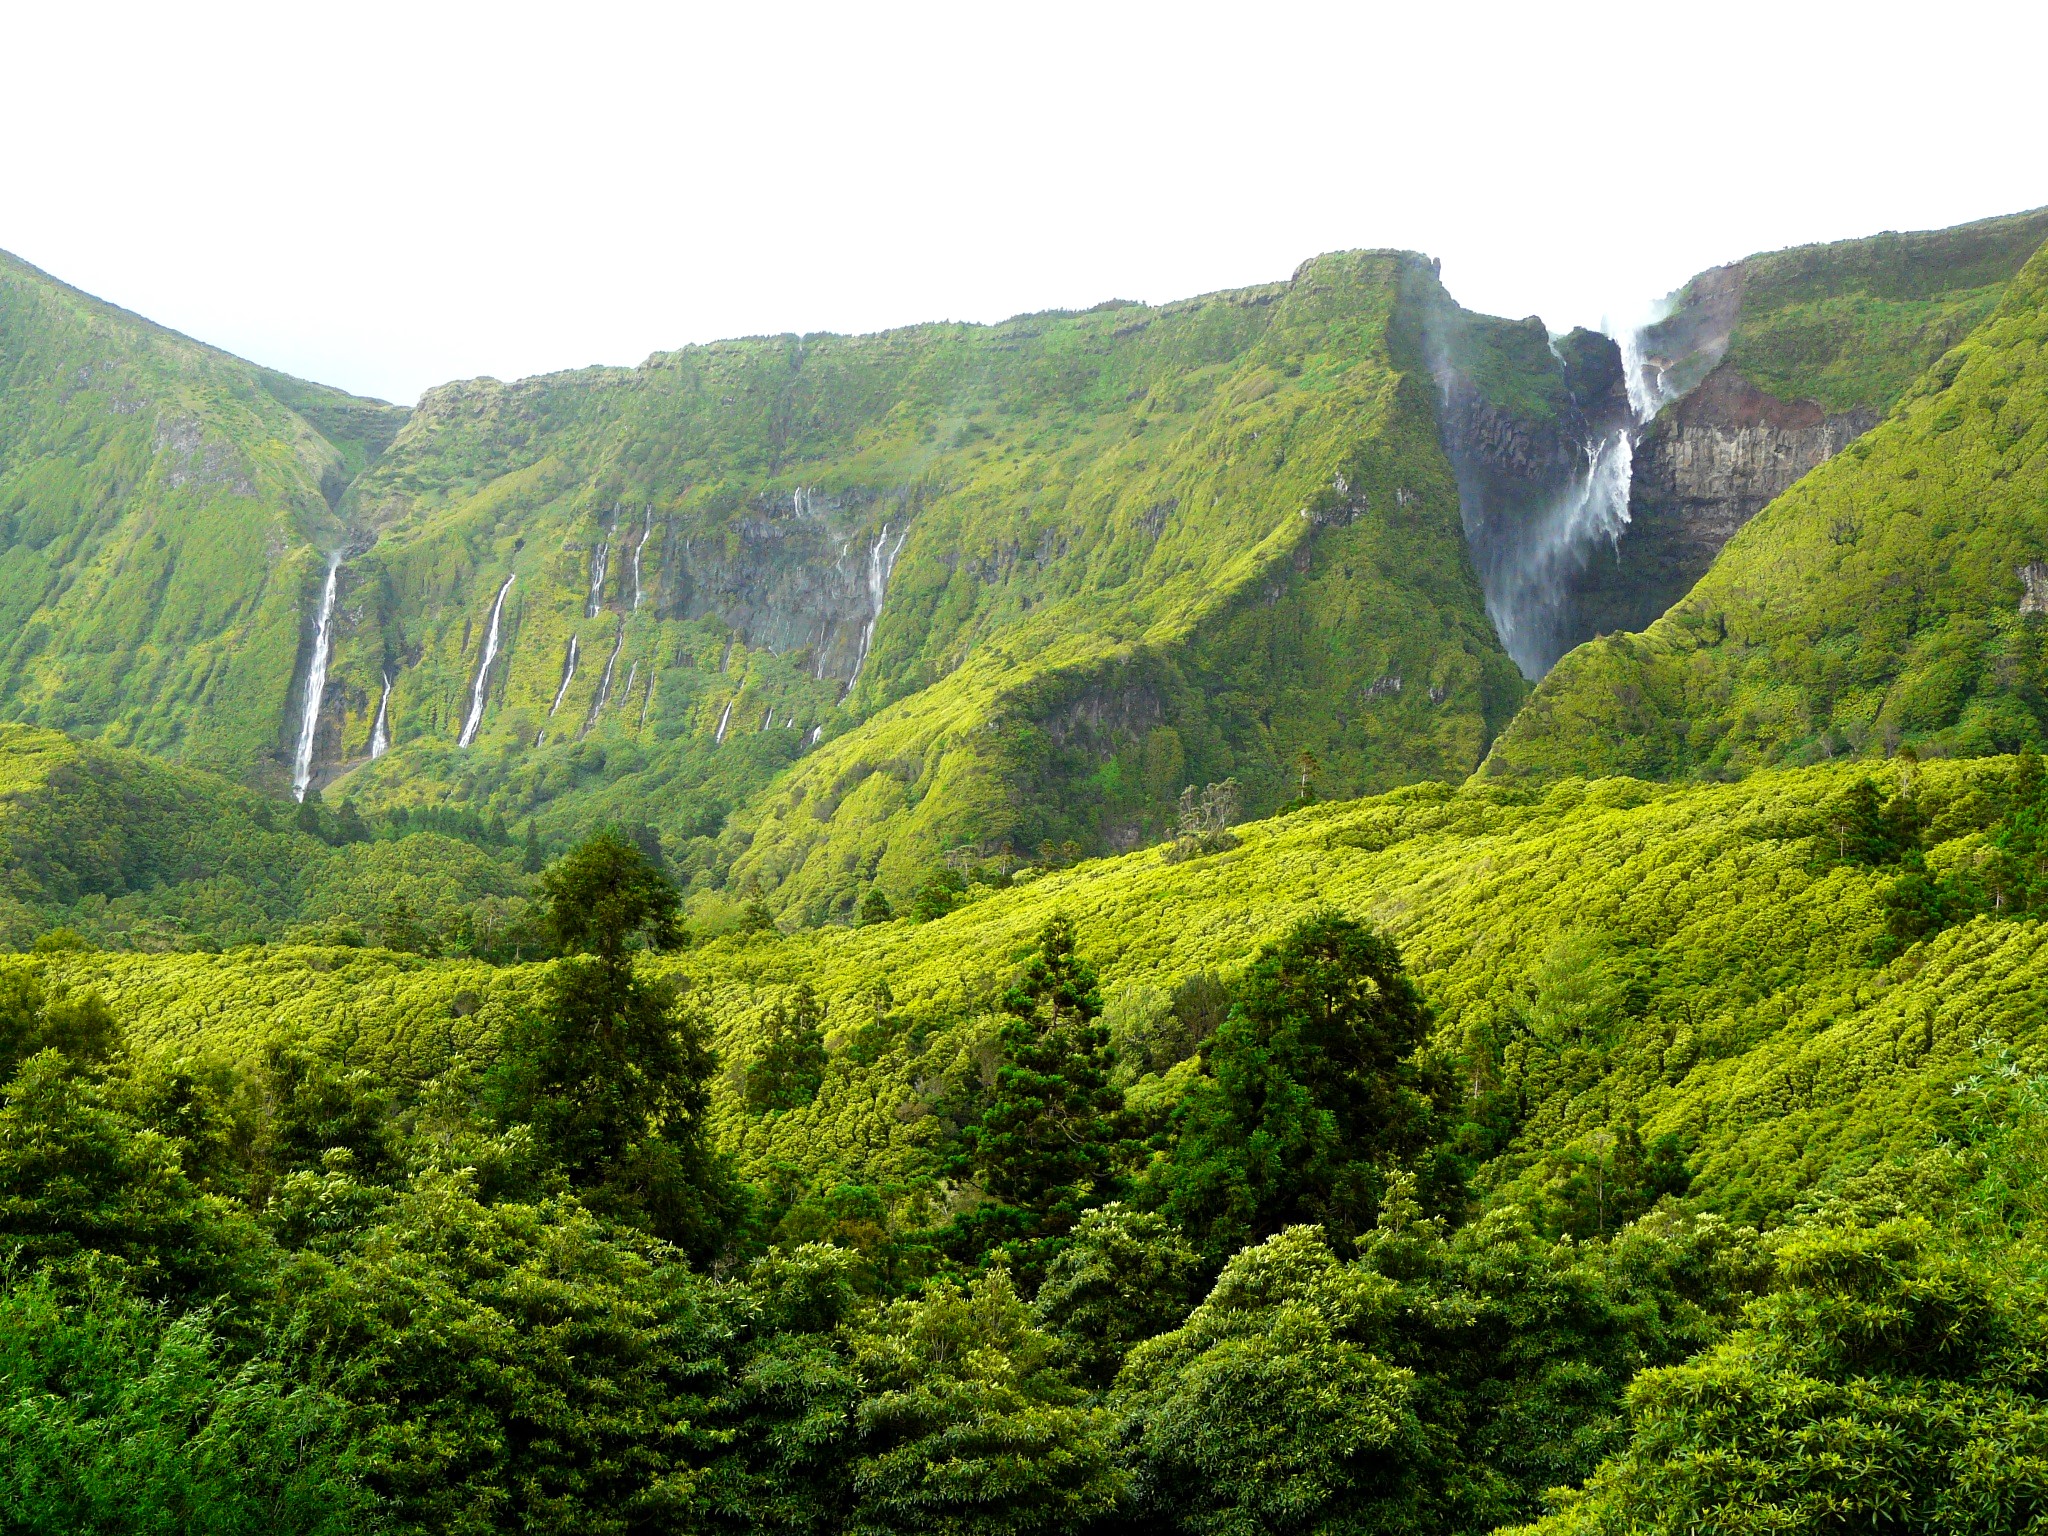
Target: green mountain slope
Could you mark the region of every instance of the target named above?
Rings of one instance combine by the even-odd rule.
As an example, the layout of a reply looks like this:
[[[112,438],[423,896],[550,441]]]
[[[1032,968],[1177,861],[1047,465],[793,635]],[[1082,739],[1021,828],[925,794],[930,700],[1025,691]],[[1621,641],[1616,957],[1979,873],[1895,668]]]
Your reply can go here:
[[[387,442],[402,412],[253,367],[66,287],[18,260],[0,254],[0,715],[86,734],[232,775],[281,784],[288,764],[287,721],[304,664],[309,586],[318,590],[322,549],[341,540],[335,506],[352,474]]]
[[[1487,760],[1489,773],[1628,772],[1644,776],[1731,773],[1766,764],[1913,745],[1923,753],[1997,751],[2041,741],[2045,727],[2039,617],[2048,601],[2048,415],[2048,254],[2037,254],[2011,283],[1989,320],[1927,372],[1874,431],[1792,488],[1739,532],[1695,590],[1644,633],[1597,640],[1573,652],[1547,677]]]
[[[1891,1155],[1914,1156],[1946,1135],[1952,1086],[1999,1046],[2028,1059],[2043,1046],[2037,996],[2048,967],[2048,933],[2038,920],[1977,916],[1902,949],[1890,939],[1899,866],[1840,857],[1841,808],[1860,771],[1837,766],[1765,772],[1735,786],[1566,781],[1543,793],[1479,780],[1459,790],[1432,783],[1245,826],[1238,850],[1173,865],[1153,849],[1060,871],[976,900],[942,920],[722,939],[657,964],[690,980],[713,1025],[724,1068],[713,1089],[716,1130],[750,1179],[791,1196],[839,1183],[893,1191],[909,1221],[945,1196],[954,1097],[984,1068],[1008,979],[1050,915],[1067,913],[1101,972],[1132,1108],[1161,1112],[1186,1088],[1199,1039],[1162,1052],[1175,986],[1204,973],[1230,980],[1261,944],[1324,903],[1374,920],[1396,935],[1434,1010],[1436,1045],[1493,1123],[1493,1141],[1471,1147],[1486,1197],[1544,1208],[1628,1122],[1681,1148],[1701,1205],[1753,1220],[1779,1217],[1818,1185]],[[498,1033],[529,1009],[544,968],[427,961],[373,950],[290,948],[215,954],[49,956],[62,979],[99,988],[140,1044],[249,1059],[278,1034],[346,1046],[351,1061],[403,1082],[493,1054]],[[1930,868],[1969,870],[2016,795],[2008,760],[1927,764],[1912,787]],[[772,1010],[810,984],[826,1003],[828,1061],[816,1096],[798,1108],[750,1113],[741,1090]]]
[[[1041,842],[1124,847],[1162,834],[1182,786],[1237,777],[1253,810],[1291,794],[1301,751],[1314,753],[1325,792],[1354,793],[1473,766],[1522,690],[1486,624],[1403,297],[1436,281],[1419,257],[1366,253],[1318,258],[1287,283],[1162,306],[1113,305],[986,326],[931,326],[870,337],[768,338],[658,355],[642,367],[432,391],[349,503],[376,546],[346,566],[330,703],[342,791],[372,804],[453,799],[568,828],[606,814],[658,824],[707,880],[731,879],[815,917],[847,912],[871,880],[901,892],[945,848],[1032,858]],[[491,614],[502,591],[500,650],[484,673]],[[395,745],[367,762],[380,707]],[[721,841],[708,834],[775,780]]]

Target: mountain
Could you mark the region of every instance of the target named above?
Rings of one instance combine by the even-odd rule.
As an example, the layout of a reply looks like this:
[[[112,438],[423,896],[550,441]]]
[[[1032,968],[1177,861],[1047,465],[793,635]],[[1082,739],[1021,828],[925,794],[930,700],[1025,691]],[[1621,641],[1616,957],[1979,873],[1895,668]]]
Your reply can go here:
[[[1364,252],[1316,259],[1287,282],[1154,308],[1122,303],[983,326],[929,326],[868,337],[772,337],[659,354],[643,366],[433,390],[348,500],[365,551],[344,565],[317,757],[337,792],[376,805],[455,798],[567,828],[607,814],[653,822],[711,877],[759,887],[814,918],[846,913],[872,880],[902,891],[947,848],[1034,859],[1041,844],[1127,847],[1167,831],[1182,787],[1237,778],[1248,811],[1294,794],[1304,750],[1324,791],[1347,794],[1470,771],[1523,692],[1482,612],[1404,296],[1436,281],[1420,257]],[[380,710],[392,747],[369,761]]]
[[[2007,287],[1988,320],[1923,373],[1878,427],[1795,485],[1746,525],[1687,596],[1641,634],[1612,636],[1578,648],[1549,675],[1488,759],[1489,774],[1626,773],[1649,776],[1737,774],[1759,765],[1913,747],[1922,755],[1997,751],[2040,742],[2048,725],[2039,624],[2048,607],[2048,418],[2048,253],[2037,253]]]
[[[0,255],[0,637],[0,716],[101,738],[226,775],[285,783],[292,697],[304,671],[309,609],[319,581],[321,547],[339,537],[338,503],[350,479],[388,443],[405,412],[257,368],[73,290],[14,258]]]
[[[308,790],[362,810],[534,822],[557,844],[604,820],[653,829],[697,893],[757,894],[806,922],[845,918],[872,886],[901,901],[940,859],[1011,868],[1143,845],[1172,832],[1190,786],[1241,814],[1492,769],[1690,771],[1657,737],[1692,730],[1702,705],[1632,681],[1666,718],[1601,758],[1548,747],[1560,676],[1501,744],[1528,685],[1583,638],[1652,619],[1691,588],[1758,508],[1863,435],[1926,367],[1998,308],[2012,274],[2048,233],[2045,213],[1757,256],[1695,277],[1654,324],[1615,338],[1465,312],[1418,255],[1364,251],[1315,258],[1287,281],[1159,306],[1128,304],[862,336],[756,337],[657,354],[640,366],[441,386],[409,412],[295,380],[192,343],[11,261],[0,269],[2,604],[15,623],[0,657],[0,714],[212,770],[269,793]],[[1785,755],[1736,750],[1715,771]]]

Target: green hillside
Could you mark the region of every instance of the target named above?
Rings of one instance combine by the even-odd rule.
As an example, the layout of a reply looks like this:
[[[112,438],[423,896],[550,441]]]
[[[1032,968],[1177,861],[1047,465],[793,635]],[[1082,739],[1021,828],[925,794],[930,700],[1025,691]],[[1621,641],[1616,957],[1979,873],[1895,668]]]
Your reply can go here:
[[[1889,409],[1922,373],[1990,316],[2010,279],[2048,239],[2048,208],[1940,230],[1883,235],[1754,255],[1740,263],[1740,308],[1726,357],[1751,383],[1782,400],[1813,400],[1831,412]],[[1690,288],[1675,296],[1681,310],[1691,296]]]
[[[399,904],[438,941],[516,919],[531,881],[518,870],[521,854],[501,831],[454,822],[445,830],[368,823],[351,809],[338,815],[312,806],[280,810],[271,799],[206,773],[34,727],[0,724],[0,944],[25,950],[50,929],[65,929],[93,944],[155,953],[272,940],[291,934],[377,935]]]
[[[1942,1134],[1944,1093],[1992,1037],[2028,1055],[2043,1021],[2030,998],[2048,954],[2038,922],[1970,916],[1966,901],[1920,943],[1893,940],[1900,855],[1841,857],[1837,845],[1843,797],[1863,770],[1827,767],[1764,773],[1736,785],[1657,786],[1632,780],[1566,781],[1539,793],[1481,781],[1459,790],[1431,783],[1241,827],[1238,849],[1176,864],[1151,850],[1040,876],[1009,890],[974,889],[967,904],[941,920],[721,938],[659,965],[692,985],[728,1070],[714,1084],[713,1125],[746,1177],[800,1190],[816,1179],[931,1191],[940,1175],[945,1104],[986,1044],[1003,985],[1052,913],[1067,913],[1103,979],[1110,1026],[1131,1056],[1191,977],[1233,979],[1259,946],[1325,904],[1371,919],[1397,938],[1434,1011],[1436,1045],[1473,1089],[1516,1104],[1478,1170],[1481,1188],[1541,1206],[1569,1157],[1635,1115],[1644,1136],[1678,1136],[1708,1206],[1750,1220],[1781,1214],[1814,1185],[1883,1153],[1913,1154]],[[414,1082],[461,1058],[488,1061],[494,1033],[530,1005],[539,971],[328,947],[207,953],[54,955],[42,962],[103,994],[140,1043],[254,1058],[277,1035],[347,1043],[354,1061]],[[2009,760],[1927,764],[1912,784],[1929,867],[1977,869],[2018,797]],[[782,1114],[749,1114],[738,1089],[768,1014],[804,983],[826,1004],[828,1064],[815,1100]],[[1173,1057],[1129,1078],[1130,1100],[1160,1111],[1186,1088],[1192,1063]]]
[[[462,802],[568,829],[607,814],[656,823],[710,881],[729,879],[814,918],[846,912],[871,880],[902,893],[943,849],[963,846],[1031,861],[1042,843],[1125,847],[1163,834],[1183,786],[1237,778],[1248,808],[1265,809],[1294,793],[1299,753],[1313,752],[1325,793],[1354,793],[1472,767],[1521,692],[1485,621],[1400,301],[1434,277],[1417,257],[1371,253],[1318,258],[1285,283],[1154,308],[1134,305],[858,337],[768,338],[660,354],[641,367],[434,390],[351,498],[376,547],[349,563],[332,684],[345,764],[363,763],[387,674],[393,751],[349,774],[346,790],[369,804]],[[513,578],[475,746],[460,748],[496,594]],[[888,580],[878,622],[868,603],[879,556]]]
[[[1880,426],[1750,521],[1692,593],[1642,635],[1616,635],[1584,645],[1557,666],[1492,751],[1485,771],[1497,774],[1630,773],[1646,777],[1743,772],[1758,765],[1914,748],[1922,755],[2000,751],[2040,742],[2044,729],[2039,624],[2048,593],[2022,573],[2048,556],[2048,369],[2040,354],[2048,332],[2048,255],[2037,254],[2015,278],[1990,318],[1924,375]]]
[[[285,725],[300,667],[310,587],[318,589],[321,550],[342,540],[336,505],[353,473],[386,444],[403,412],[259,369],[70,289],[12,257],[0,255],[0,635],[0,713],[243,778],[281,785],[286,756]]]

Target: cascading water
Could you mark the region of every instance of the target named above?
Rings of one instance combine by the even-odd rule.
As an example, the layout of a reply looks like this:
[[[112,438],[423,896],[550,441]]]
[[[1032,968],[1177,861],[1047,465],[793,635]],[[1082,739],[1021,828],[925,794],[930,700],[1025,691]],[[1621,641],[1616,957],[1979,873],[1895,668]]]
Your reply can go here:
[[[893,548],[888,547],[889,525],[884,523],[870,552],[867,584],[869,600],[869,613],[863,628],[853,670],[841,694],[842,699],[850,695],[864,667],[885,597],[888,578],[908,532],[907,528],[899,535]]]
[[[558,710],[574,677],[579,649],[579,638],[572,633],[567,644],[563,674],[555,696],[547,715],[552,718]]]
[[[586,618],[595,617],[600,610],[608,562],[609,540],[608,536],[598,544],[593,556],[590,586],[586,606]]]
[[[589,713],[579,733],[579,739],[590,731],[596,723],[609,698],[617,660],[623,646],[624,630],[624,620],[622,616],[618,622],[614,643],[606,662],[597,692]]]
[[[651,507],[647,510],[646,518],[641,535],[634,548],[632,566],[633,588],[632,611],[637,611],[641,604],[643,594],[642,579],[642,558],[645,546],[651,534],[652,521]]]
[[[735,699],[728,699],[722,711],[714,737],[715,744],[722,744],[726,736]]]
[[[484,650],[473,687],[470,707],[458,740],[458,748],[466,748],[472,743],[480,725],[487,695],[490,669],[498,654],[503,606],[516,578],[515,573],[507,576],[493,604]]]
[[[1510,563],[1487,592],[1487,607],[1505,648],[1527,677],[1541,678],[1567,644],[1562,634],[1570,579],[1605,544],[1615,549],[1628,523],[1634,437],[1633,425],[1624,425],[1583,443],[1584,465],[1555,500],[1528,525]]]
[[[331,558],[325,577],[305,691],[302,723],[294,755],[293,788],[295,799],[303,802],[310,787],[313,775],[313,754],[330,655],[332,623],[341,557],[337,554]]]
[[[383,685],[370,743],[370,757],[373,762],[389,750],[390,742],[388,726],[388,704],[394,681],[394,675],[387,671],[383,676]]]

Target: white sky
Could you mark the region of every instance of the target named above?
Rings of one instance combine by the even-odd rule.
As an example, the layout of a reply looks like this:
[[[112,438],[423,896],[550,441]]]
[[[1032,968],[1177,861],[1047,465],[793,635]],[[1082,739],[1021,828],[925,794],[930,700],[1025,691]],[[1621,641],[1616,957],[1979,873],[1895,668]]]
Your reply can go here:
[[[1785,244],[1944,224],[2048,203],[2047,4],[1756,4],[1195,4],[754,5],[325,3],[103,5],[0,0],[0,247],[169,326],[291,372],[404,402],[443,379],[625,362],[693,340],[787,330],[861,331],[934,318],[982,320],[1117,297],[1158,300],[1283,276],[1319,250],[1391,244],[1440,255],[1449,288],[1468,306],[1565,325],[1634,312],[1702,266]]]

